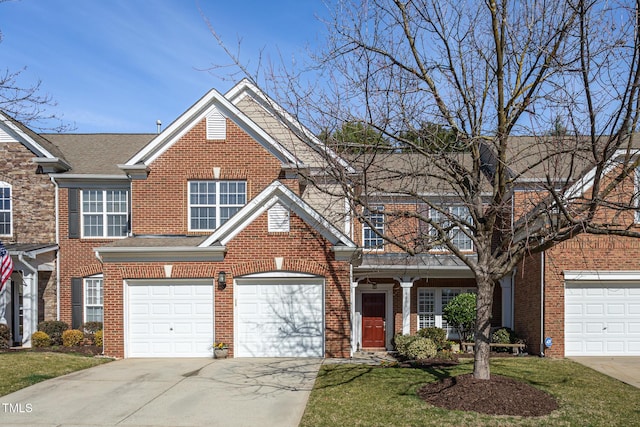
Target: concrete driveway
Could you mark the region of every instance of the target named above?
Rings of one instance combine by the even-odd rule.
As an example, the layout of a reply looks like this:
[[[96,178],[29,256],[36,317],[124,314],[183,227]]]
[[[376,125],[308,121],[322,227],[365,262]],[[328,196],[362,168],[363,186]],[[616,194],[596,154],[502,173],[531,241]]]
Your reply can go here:
[[[126,359],[113,362],[46,381],[0,398],[0,425],[59,426],[257,426],[298,426],[322,360],[317,359]]]
[[[585,357],[570,357],[570,359],[576,362],[635,387],[640,389],[640,357],[632,356],[624,356],[614,357],[610,356],[594,357]]]

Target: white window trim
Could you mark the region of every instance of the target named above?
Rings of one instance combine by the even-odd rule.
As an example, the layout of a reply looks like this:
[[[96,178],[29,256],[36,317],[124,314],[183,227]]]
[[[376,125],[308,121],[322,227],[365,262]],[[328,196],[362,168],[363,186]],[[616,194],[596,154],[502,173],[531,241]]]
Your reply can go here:
[[[371,230],[368,224],[362,221],[362,230],[361,228],[362,236],[362,245],[363,251],[370,252],[384,252],[385,248],[385,241],[380,235],[376,235],[378,239],[380,239],[382,243],[380,246],[374,247],[367,247],[365,244],[365,230]],[[385,234],[385,215],[383,206],[375,206],[371,209],[375,210],[374,215],[382,215],[382,222],[381,226],[377,228],[382,230],[380,234]],[[364,215],[368,216],[369,214]]]
[[[443,328],[443,312],[442,295],[444,290],[458,290],[462,293],[477,293],[477,288],[461,287],[443,287],[439,288],[429,287],[419,287],[416,295],[417,327],[420,330],[420,316],[423,314],[432,314],[430,313],[423,313],[419,311],[420,304],[419,303],[421,293],[428,291],[434,291],[434,327],[442,328],[447,331],[447,338],[458,338],[455,332],[450,337],[450,330]]]
[[[102,274],[94,276],[83,278],[83,322],[87,323],[87,307],[101,307],[103,315],[102,318],[102,322],[104,322],[104,280]],[[87,289],[89,281],[95,281],[100,280],[100,288],[101,294],[102,304],[88,304],[87,300],[88,294]]]
[[[9,188],[10,193],[9,195],[10,209],[8,210],[9,214],[9,234],[0,234],[0,236],[6,237],[7,236],[13,236],[13,227],[14,223],[13,216],[13,209],[14,205],[13,200],[13,190],[12,185],[6,182],[2,181],[0,181],[0,188]],[[7,212],[4,210],[2,210],[2,212]]]
[[[247,199],[247,180],[204,180],[200,179],[198,180],[191,180],[187,182],[187,211],[188,231],[193,232],[209,232],[214,231],[221,226],[221,208],[226,207],[237,207],[241,208],[246,205]],[[202,182],[215,183],[216,189],[216,200],[214,206],[216,210],[216,228],[208,229],[192,228],[192,207],[202,206],[203,207],[212,205],[199,205],[193,206],[191,203],[191,183]],[[220,184],[224,182],[229,183],[233,182],[245,184],[245,203],[233,205],[230,204],[220,205]]]
[[[86,189],[80,190],[80,230],[82,239],[108,239],[112,240],[128,238],[126,231],[123,236],[108,236],[108,215],[123,215],[120,213],[111,213],[107,212],[107,204],[106,191],[125,191],[125,200],[126,206],[125,210],[126,222],[130,221],[129,214],[129,191],[124,189],[113,188],[109,189]],[[84,191],[96,191],[102,193],[103,209],[102,213],[103,221],[103,234],[100,236],[89,236],[85,234],[85,215],[98,215],[98,212],[84,212]]]

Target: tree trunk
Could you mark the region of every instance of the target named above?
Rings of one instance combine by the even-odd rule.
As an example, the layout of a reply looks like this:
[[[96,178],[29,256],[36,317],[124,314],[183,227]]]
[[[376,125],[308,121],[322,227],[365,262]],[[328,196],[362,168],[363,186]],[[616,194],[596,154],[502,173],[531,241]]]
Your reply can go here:
[[[474,369],[473,374],[475,379],[490,379],[490,368],[489,364],[490,348],[490,339],[491,325],[493,294],[495,284],[493,280],[488,277],[477,277],[478,294],[477,295],[477,313],[475,333],[475,340]]]

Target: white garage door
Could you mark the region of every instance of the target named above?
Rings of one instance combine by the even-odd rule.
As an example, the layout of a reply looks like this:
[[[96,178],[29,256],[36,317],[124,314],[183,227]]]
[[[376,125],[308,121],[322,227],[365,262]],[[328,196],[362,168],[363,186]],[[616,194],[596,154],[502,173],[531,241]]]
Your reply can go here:
[[[640,355],[640,284],[601,283],[575,283],[567,282],[565,290],[565,356]]]
[[[236,305],[235,310],[236,331],[235,338],[235,357],[324,357],[324,288],[322,279],[265,279],[238,279],[235,288]]]
[[[127,287],[128,293],[127,344],[126,357],[211,357],[212,353],[210,348],[213,342],[213,281],[209,280],[204,282],[184,281],[180,282],[172,281],[165,283],[161,282],[135,281],[129,282]]]

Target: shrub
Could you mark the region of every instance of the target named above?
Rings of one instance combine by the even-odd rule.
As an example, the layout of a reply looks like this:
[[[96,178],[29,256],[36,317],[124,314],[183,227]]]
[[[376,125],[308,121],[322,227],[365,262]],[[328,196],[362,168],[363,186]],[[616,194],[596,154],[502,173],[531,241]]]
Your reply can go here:
[[[94,345],[100,347],[103,345],[103,330],[97,330],[94,336]]]
[[[457,329],[461,340],[466,341],[472,341],[476,317],[476,295],[472,293],[464,293],[456,296],[443,308],[443,316],[448,323]]]
[[[395,347],[399,354],[406,357],[408,345],[418,337],[415,336],[398,334],[394,337]]]
[[[73,330],[65,330],[62,334],[62,342],[65,347],[71,347],[80,345],[84,338],[84,333],[79,330],[71,329]]]
[[[51,345],[51,339],[48,334],[42,331],[37,331],[32,334],[31,339],[32,345],[35,347],[47,347]]]
[[[436,327],[429,327],[421,329],[416,333],[420,337],[427,338],[431,339],[436,346],[438,350],[445,349],[447,345],[446,332],[444,329]]]
[[[88,322],[84,323],[81,329],[83,331],[88,334],[93,335],[98,331],[102,330],[103,328],[103,324],[104,323],[95,321],[93,322]]]
[[[420,337],[416,337],[408,346],[407,351],[407,358],[418,360],[419,359],[425,359],[434,357],[437,353],[437,348],[435,344],[431,339],[427,338]]]
[[[7,325],[3,324],[0,324],[0,349],[6,349],[10,348],[11,344],[11,333],[10,329]]]
[[[60,321],[43,321],[38,324],[38,330],[46,333],[50,337],[52,345],[62,345],[62,333],[70,328],[67,323]]]
[[[507,344],[524,343],[524,340],[518,338],[514,331],[507,327],[503,327],[493,332],[491,336],[491,342],[494,343]],[[501,348],[499,347],[494,349],[497,352],[506,352],[511,350],[507,348]]]

